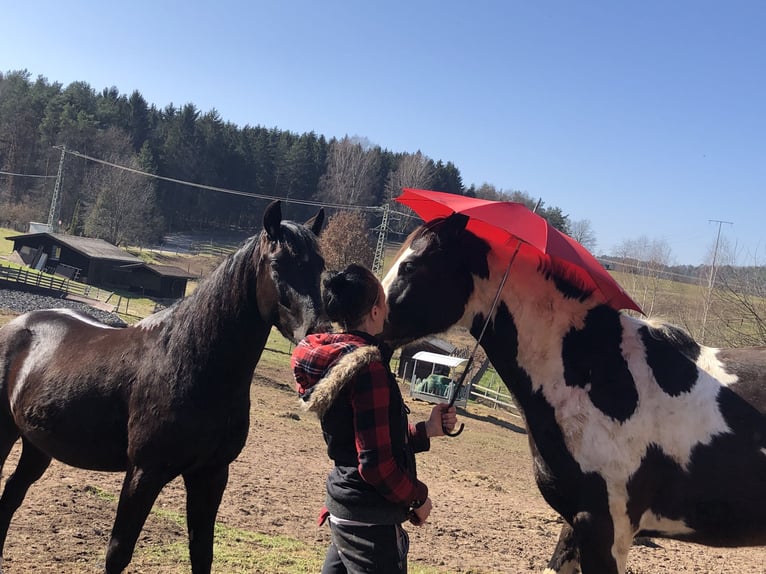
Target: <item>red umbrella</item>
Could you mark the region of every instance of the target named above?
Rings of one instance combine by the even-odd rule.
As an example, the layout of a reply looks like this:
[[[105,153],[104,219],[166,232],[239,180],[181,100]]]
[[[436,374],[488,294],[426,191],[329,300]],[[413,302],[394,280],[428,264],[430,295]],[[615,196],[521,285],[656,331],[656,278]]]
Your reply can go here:
[[[607,304],[616,309],[631,309],[642,313],[641,309],[595,258],[592,254],[576,241],[553,227],[542,217],[536,214],[520,203],[485,200],[441,192],[405,188],[396,200],[412,209],[427,222],[439,217],[446,217],[454,213],[460,213],[469,216],[468,229],[494,246],[509,246],[514,248],[521,241],[520,254],[544,254],[564,265],[588,287],[603,294]],[[530,252],[529,247],[538,250]]]

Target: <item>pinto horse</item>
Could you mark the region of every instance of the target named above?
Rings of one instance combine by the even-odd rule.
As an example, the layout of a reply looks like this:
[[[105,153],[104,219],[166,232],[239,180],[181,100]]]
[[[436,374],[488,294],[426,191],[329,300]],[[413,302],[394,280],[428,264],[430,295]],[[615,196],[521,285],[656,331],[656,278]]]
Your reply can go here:
[[[625,574],[628,553],[635,536],[669,537],[713,546],[766,545],[766,416],[727,386],[735,376],[701,355],[693,359],[694,349],[676,328],[628,316],[608,306],[599,292],[590,291],[547,256],[516,258],[479,343],[524,412],[537,485],[545,500],[565,519],[583,574]],[[511,256],[505,247],[493,247],[466,229],[467,217],[456,214],[423,225],[410,235],[383,282],[390,310],[383,338],[397,345],[462,324],[479,338]]]
[[[78,468],[126,472],[105,560],[105,573],[121,573],[131,560],[137,539],[159,491],[179,474],[184,479],[191,567],[195,574],[209,573],[212,564],[214,520],[228,479],[228,468],[245,444],[249,426],[249,391],[253,373],[273,326],[294,343],[315,328],[321,316],[320,277],[325,266],[316,241],[325,215],[322,210],[304,226],[283,220],[279,201],[269,204],[263,218],[264,229],[224,261],[189,297],[127,328],[109,328],[81,314],[66,310],[35,311],[19,316],[0,330],[0,461],[4,462],[17,438],[22,438],[22,450],[19,463],[0,496],[0,556],[13,513],[21,504],[30,485],[40,478],[53,458]]]
[[[766,416],[766,346],[723,349],[706,347],[699,344],[683,331],[668,325],[663,325],[670,335],[669,340],[674,341],[675,346],[697,364],[699,368],[708,372]],[[580,571],[580,559],[574,532],[570,524],[564,523],[554,552],[543,574],[575,574]]]

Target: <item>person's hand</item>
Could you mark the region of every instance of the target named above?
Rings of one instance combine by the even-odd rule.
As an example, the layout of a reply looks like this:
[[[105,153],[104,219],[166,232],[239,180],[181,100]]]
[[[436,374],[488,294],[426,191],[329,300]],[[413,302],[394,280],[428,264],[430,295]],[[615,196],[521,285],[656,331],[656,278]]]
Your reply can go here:
[[[457,421],[456,409],[454,406],[450,407],[445,403],[441,403],[434,406],[426,423],[426,430],[428,437],[444,436],[444,429],[450,432],[455,428]]]
[[[430,497],[428,497],[423,504],[419,507],[411,510],[411,514],[409,520],[413,525],[418,526],[422,526],[426,521],[432,509],[432,503]]]

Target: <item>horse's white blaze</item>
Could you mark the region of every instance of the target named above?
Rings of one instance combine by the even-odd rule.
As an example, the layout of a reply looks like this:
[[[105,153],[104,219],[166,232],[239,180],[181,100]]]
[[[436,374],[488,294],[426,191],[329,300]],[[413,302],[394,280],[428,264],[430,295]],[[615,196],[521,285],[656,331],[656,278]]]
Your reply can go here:
[[[402,253],[393,263],[390,269],[381,282],[385,293],[388,293],[392,282],[394,281],[398,274],[399,267],[406,258],[414,252],[409,246]]]

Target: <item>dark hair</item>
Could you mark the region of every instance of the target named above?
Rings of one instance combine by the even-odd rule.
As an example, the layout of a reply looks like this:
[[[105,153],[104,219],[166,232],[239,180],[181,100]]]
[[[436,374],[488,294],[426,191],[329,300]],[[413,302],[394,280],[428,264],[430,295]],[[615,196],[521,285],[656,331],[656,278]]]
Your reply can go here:
[[[351,264],[344,270],[326,277],[323,282],[323,301],[326,313],[330,320],[340,324],[347,330],[358,327],[366,314],[370,311],[377,300],[379,293],[380,283],[373,273],[363,265]]]

